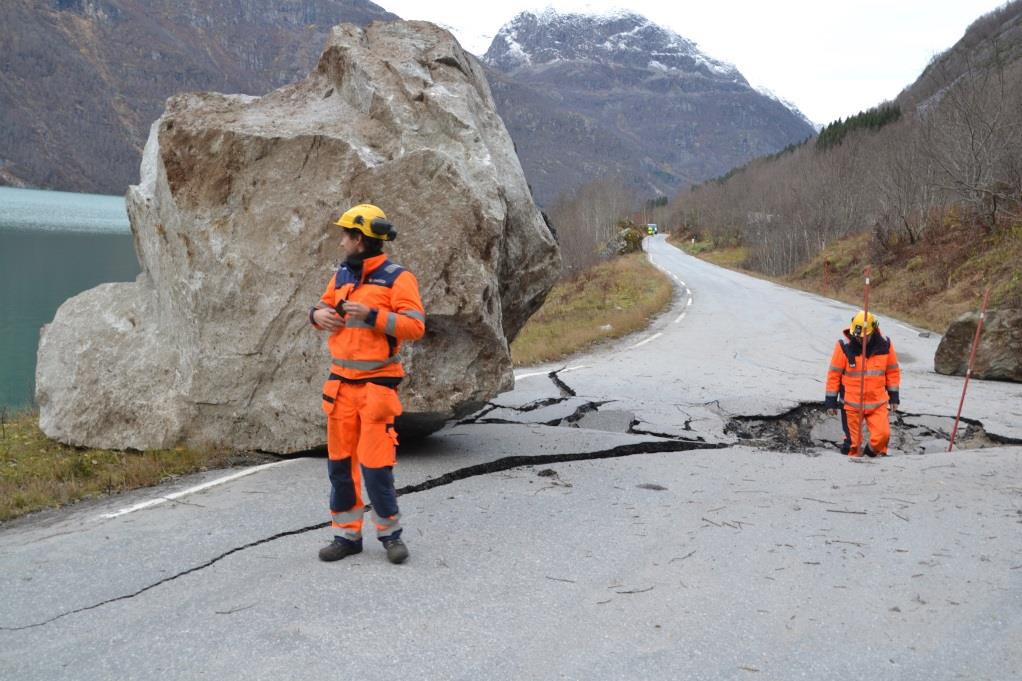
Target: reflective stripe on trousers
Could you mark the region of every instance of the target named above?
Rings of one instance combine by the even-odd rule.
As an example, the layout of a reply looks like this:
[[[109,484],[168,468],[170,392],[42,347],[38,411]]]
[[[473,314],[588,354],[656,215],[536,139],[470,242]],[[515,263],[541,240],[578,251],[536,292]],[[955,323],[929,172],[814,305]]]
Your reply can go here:
[[[364,513],[364,509],[361,505],[356,508],[349,511],[341,512],[335,512],[331,511],[331,526],[339,536],[350,541],[360,541],[362,536],[361,527]]]
[[[377,534],[381,540],[395,538],[400,535],[403,529],[399,521],[401,517],[399,513],[389,517],[382,517],[377,514],[374,507],[371,513],[371,516],[376,528]]]

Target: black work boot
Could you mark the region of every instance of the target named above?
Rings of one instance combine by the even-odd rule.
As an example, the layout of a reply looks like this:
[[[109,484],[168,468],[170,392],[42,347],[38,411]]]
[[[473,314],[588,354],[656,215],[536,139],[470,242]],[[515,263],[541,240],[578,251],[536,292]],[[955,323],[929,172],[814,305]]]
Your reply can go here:
[[[868,457],[871,458],[875,458],[877,455],[877,453],[873,451],[869,445],[868,444],[865,448],[863,453]]]
[[[355,554],[362,552],[362,545],[361,541],[355,542],[339,538],[335,538],[330,544],[319,551],[319,559],[326,562],[336,561]]]
[[[388,560],[394,564],[399,564],[405,561],[409,557],[409,552],[403,541],[399,538],[395,538],[381,541],[386,551]]]

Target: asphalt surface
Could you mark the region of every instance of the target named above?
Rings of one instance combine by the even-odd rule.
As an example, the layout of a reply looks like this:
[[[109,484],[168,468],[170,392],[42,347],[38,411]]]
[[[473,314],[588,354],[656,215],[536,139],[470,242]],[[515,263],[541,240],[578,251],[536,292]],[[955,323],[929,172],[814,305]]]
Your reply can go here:
[[[889,458],[850,463],[825,442],[797,449],[740,439],[733,426],[736,416],[773,418],[796,409],[818,410],[832,345],[854,310],[849,306],[722,270],[682,254],[657,238],[648,244],[652,260],[679,280],[675,305],[644,332],[563,363],[520,370],[515,389],[464,421],[401,450],[397,476],[411,559],[391,566],[371,536],[362,554],[326,565],[315,554],[331,535],[323,525],[328,488],[324,459],[291,460],[197,492],[187,490],[232,472],[221,471],[9,523],[0,530],[0,676],[5,679],[641,679],[1022,679],[1022,430],[1022,385],[972,380],[964,414],[1008,446],[939,452],[961,393],[961,380],[933,374],[931,361],[939,338],[881,317],[901,359],[904,419],[932,426],[936,443],[925,455],[893,449]],[[135,504],[184,492],[174,499],[126,513]],[[814,432],[833,433],[836,425],[821,414]]]

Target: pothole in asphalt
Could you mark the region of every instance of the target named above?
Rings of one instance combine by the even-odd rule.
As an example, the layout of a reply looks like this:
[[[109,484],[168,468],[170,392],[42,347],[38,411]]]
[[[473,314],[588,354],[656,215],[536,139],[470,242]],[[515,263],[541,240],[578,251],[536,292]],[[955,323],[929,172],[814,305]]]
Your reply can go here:
[[[778,451],[795,452],[816,456],[828,449],[837,452],[844,438],[839,415],[830,415],[821,404],[803,404],[785,413],[773,417],[755,416],[733,417],[725,427],[725,433],[736,435],[740,444]],[[889,448],[892,453],[919,454],[947,451],[955,417],[897,412],[893,414],[891,420],[891,438]],[[954,449],[977,449],[1022,443],[1022,441],[987,433],[980,422],[964,418],[960,421]]]

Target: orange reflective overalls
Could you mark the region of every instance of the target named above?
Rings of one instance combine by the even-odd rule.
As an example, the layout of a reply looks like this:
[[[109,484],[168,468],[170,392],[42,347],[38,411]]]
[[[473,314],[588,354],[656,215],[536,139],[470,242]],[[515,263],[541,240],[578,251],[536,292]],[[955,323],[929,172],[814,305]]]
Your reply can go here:
[[[328,341],[332,362],[330,373],[323,387],[322,404],[327,417],[328,471],[332,488],[330,500],[331,524],[339,537],[351,542],[361,542],[364,507],[361,494],[363,478],[373,510],[373,518],[379,539],[396,539],[401,533],[393,473],[396,457],[397,436],[393,422],[402,410],[396,388],[405,374],[398,355],[402,341],[420,339],[425,331],[425,316],[415,276],[382,254],[364,259],[360,269],[350,261],[343,264],[328,284],[316,308],[333,308],[343,315],[340,305],[346,301],[362,303],[371,309],[365,322],[347,316],[345,327],[331,334]]]
[[[844,408],[852,454],[859,452],[861,436],[860,407],[864,414],[870,437],[868,454],[886,455],[890,436],[888,403],[899,405],[900,373],[896,352],[889,338],[884,337],[877,331],[867,337],[865,366],[859,366],[862,361],[862,344],[845,330],[846,340],[837,342],[833,352],[826,380],[826,407],[832,409],[839,407],[838,400],[839,395],[843,396]]]

